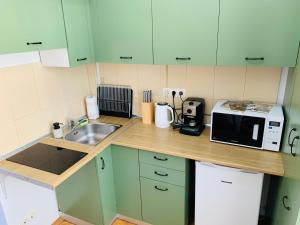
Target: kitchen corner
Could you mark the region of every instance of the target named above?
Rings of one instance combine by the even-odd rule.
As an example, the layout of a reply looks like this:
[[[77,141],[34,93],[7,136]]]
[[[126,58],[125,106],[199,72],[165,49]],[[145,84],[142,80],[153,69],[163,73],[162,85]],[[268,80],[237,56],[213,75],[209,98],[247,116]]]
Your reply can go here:
[[[156,125],[146,125],[142,123],[140,119],[129,119],[104,116],[98,121],[100,122],[124,125],[121,128],[96,146],[91,146],[72,142],[61,139],[55,139],[51,137],[47,137],[41,141],[41,143],[83,152],[89,154],[62,174],[57,175],[32,168],[4,160],[0,162],[0,170],[8,172],[12,174],[18,175],[50,187],[55,188],[79,170],[111,144],[171,155],[194,160],[217,164],[225,166],[238,168],[246,170],[279,176],[283,176],[284,172],[282,158],[282,154],[278,153],[248,149],[247,148],[227,145],[209,142],[209,128],[205,129],[203,134],[199,137],[188,136],[182,135],[172,129],[161,129],[154,126]]]

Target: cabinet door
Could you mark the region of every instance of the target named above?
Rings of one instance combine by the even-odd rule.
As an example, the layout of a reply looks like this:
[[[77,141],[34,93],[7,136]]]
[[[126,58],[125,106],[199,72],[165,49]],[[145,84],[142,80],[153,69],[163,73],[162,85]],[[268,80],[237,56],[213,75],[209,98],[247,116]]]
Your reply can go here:
[[[300,168],[300,118],[300,97],[299,99],[300,93],[300,65],[299,63],[293,72],[293,79],[288,80],[286,94],[289,94],[289,89],[293,90],[292,91],[289,110],[287,112],[286,118],[288,118],[285,131],[284,137],[284,141],[282,150],[285,152],[284,157],[285,176],[291,178],[300,180],[300,176],[299,172]],[[291,148],[290,144],[293,144],[293,147]],[[290,101],[287,98],[286,101]]]
[[[16,52],[25,51],[27,47],[26,46],[23,42],[21,37],[23,36],[20,34],[21,28],[21,22],[18,16],[16,15],[17,1],[13,0],[0,0],[0,6],[1,4],[0,11],[0,25],[1,29],[0,44],[0,54],[11,53]]]
[[[96,225],[103,225],[103,221],[101,205],[97,169],[96,164],[96,160],[93,160],[90,162],[69,178],[59,186],[57,187],[56,191],[59,208],[60,211],[66,214],[90,223]]]
[[[222,224],[239,225],[253,225],[258,223],[263,182],[263,174],[259,173],[253,173],[234,168],[232,168],[199,162],[196,162],[195,215],[195,224],[212,225]]]
[[[295,66],[300,37],[300,26],[297,24],[299,20],[300,1],[296,0],[288,0],[284,1],[280,0],[220,0],[220,10],[218,48],[218,52],[217,65],[247,65],[280,66]]]
[[[63,8],[67,40],[68,49],[70,65],[75,66],[89,63],[93,62],[93,57],[91,40],[91,35],[89,13],[89,0],[62,0]]]
[[[280,185],[279,192],[277,199],[275,210],[274,212],[273,225],[296,225],[297,219],[300,203],[300,197],[299,192],[300,188],[299,181],[297,181],[293,179],[287,178],[283,178],[283,179]]]
[[[93,10],[94,14],[98,15],[97,23],[94,28],[95,37],[96,57],[100,62],[123,63],[138,63],[151,64],[153,63],[152,48],[152,29],[151,6],[151,0],[132,0],[128,1],[124,0],[97,0],[98,5],[97,10]]]
[[[106,149],[97,156],[97,165],[99,178],[99,182],[101,197],[101,202],[103,214],[103,217],[104,225],[110,225],[112,222],[117,213],[116,204],[115,191],[114,186],[114,182],[113,167],[112,162],[111,147],[109,147]]]
[[[17,5],[15,13],[19,16],[21,23],[19,28],[22,38],[24,46],[26,46],[26,51],[31,51],[51,49],[66,48],[66,41],[62,9],[61,0],[25,0],[27,1],[19,0],[11,0],[16,2]]]
[[[139,171],[138,150],[119,146],[114,146],[113,144],[112,148],[113,166],[114,172],[115,188],[117,207],[117,212],[122,215],[136,219],[141,220],[141,205],[140,192]]]
[[[153,0],[153,38],[154,60],[154,64],[178,64],[183,63],[199,65],[216,65],[217,36],[218,26],[219,4],[219,0]]]
[[[285,173],[283,180],[280,186],[274,213],[274,221],[273,225],[295,225],[300,207],[300,143],[297,138],[300,134],[300,121],[299,117],[300,113],[300,64],[299,63],[289,76],[287,83],[284,103],[287,122],[284,136],[284,140],[282,146],[284,167]],[[294,144],[292,150],[290,144]]]
[[[142,203],[143,219],[146,222],[156,225],[165,225],[169,224],[176,225],[186,225],[185,208],[185,191],[184,187],[182,187],[148,179],[146,178],[141,178]]]

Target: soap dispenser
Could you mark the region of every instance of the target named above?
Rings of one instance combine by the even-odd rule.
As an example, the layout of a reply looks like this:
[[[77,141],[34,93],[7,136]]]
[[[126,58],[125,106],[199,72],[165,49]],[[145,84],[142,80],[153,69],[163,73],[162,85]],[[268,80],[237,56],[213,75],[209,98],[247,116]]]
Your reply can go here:
[[[54,122],[56,123],[53,123],[53,127],[52,128],[53,132],[53,136],[58,139],[61,138],[63,138],[63,131],[62,126],[63,124],[58,122]]]

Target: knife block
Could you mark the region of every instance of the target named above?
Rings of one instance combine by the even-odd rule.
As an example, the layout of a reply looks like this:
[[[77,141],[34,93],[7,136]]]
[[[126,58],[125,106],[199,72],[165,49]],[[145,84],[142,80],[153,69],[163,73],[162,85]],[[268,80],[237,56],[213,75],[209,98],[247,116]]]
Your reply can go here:
[[[143,102],[141,106],[142,116],[142,120],[144,124],[152,124],[154,121],[154,105],[151,101],[151,103],[145,103]]]

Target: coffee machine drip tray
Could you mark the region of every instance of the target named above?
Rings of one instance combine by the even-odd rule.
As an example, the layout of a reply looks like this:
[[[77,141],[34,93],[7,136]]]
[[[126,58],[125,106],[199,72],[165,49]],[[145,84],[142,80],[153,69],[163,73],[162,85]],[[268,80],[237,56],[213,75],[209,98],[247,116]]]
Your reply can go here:
[[[198,126],[194,127],[188,126],[185,126],[181,127],[179,132],[183,134],[194,136],[199,136],[202,132],[204,130],[205,126],[200,126],[202,127]]]

